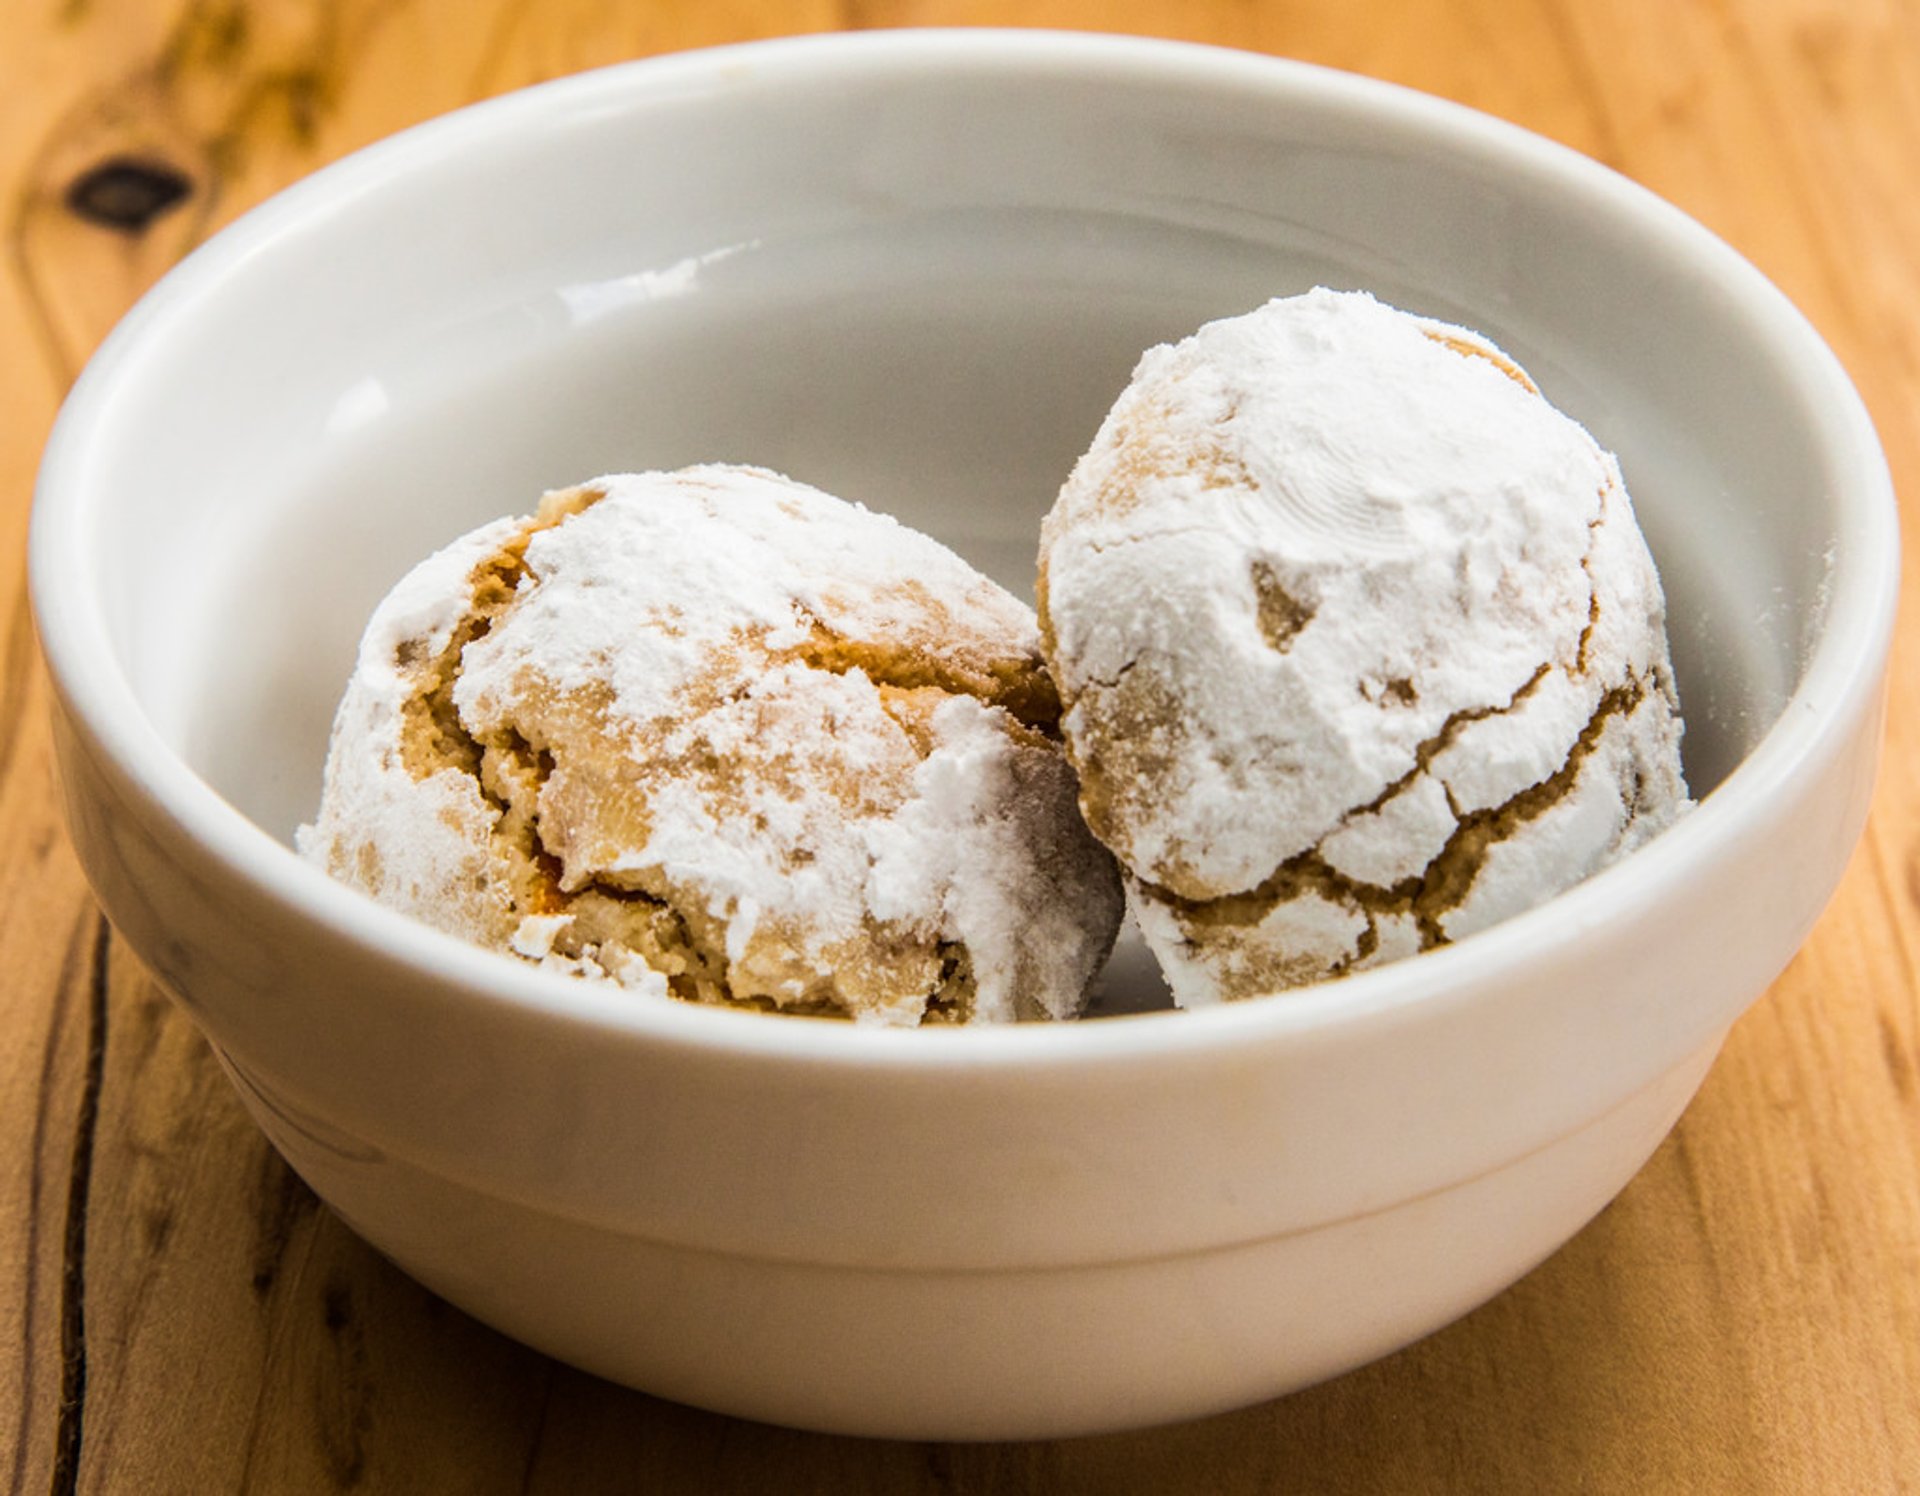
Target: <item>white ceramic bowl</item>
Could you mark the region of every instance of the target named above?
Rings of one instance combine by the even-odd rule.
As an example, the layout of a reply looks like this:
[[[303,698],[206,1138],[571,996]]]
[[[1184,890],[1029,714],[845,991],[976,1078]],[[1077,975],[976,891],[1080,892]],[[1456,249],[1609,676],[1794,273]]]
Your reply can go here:
[[[798,40],[650,61],[540,87],[411,131],[296,186],[192,256],[116,332],[74,392],[45,460],[32,536],[33,599],[58,695],[59,748],[74,839],[115,926],[203,1026],[272,1142],[356,1230],[431,1287],[512,1334],[603,1374],[694,1404],[820,1429],[930,1438],[1060,1434],[1183,1418],[1275,1395],[1375,1357],[1465,1312],[1551,1252],[1620,1189],[1680,1113],[1727,1031],[1803,940],[1857,839],[1872,782],[1897,551],[1891,489],[1869,420],[1828,350],[1758,273],[1689,220],[1602,168],[1508,126],[1398,89],[1273,60],[1162,43],[1038,34],[909,33]],[[456,533],[574,477],[712,458],[757,461],[902,514],[1025,589],[1041,512],[1145,345],[1316,282],[1353,287],[1488,331],[1621,457],[1667,583],[1698,812],[1655,844],[1544,908],[1445,950],[1327,987],[1207,1011],[994,1031],[888,1032],[722,1011],[644,1006],[462,946],[334,886],[288,848],[316,797],[329,717],[366,612],[410,563]]]

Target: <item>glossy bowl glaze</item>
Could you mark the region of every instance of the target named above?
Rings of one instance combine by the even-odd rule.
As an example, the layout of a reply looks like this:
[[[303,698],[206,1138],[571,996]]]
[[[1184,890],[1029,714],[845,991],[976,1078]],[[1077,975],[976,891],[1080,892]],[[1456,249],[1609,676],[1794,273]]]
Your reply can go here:
[[[971,32],[841,35],[663,58],[553,83],[428,124],[316,175],[224,232],[165,281],[112,337],[76,388],[46,456],[33,524],[32,578],[74,840],[116,928],[206,1030],[261,1128],[352,1227],[435,1290],[516,1336],[610,1377],[709,1408],[822,1429],[929,1438],[1062,1434],[1185,1418],[1272,1396],[1377,1356],[1462,1314],[1554,1250],[1622,1186],[1674,1122],[1733,1021],[1786,963],[1826,901],[1859,834],[1873,777],[1897,553],[1891,488],[1870,423],[1832,355],[1773,287],[1696,224],[1600,166],[1504,124],[1391,87],[1257,56],[1117,38]],[[1536,911],[1441,951],[1328,986],[1191,1014],[1147,1012],[1058,1027],[905,1033],[636,1002],[461,945],[336,887],[289,848],[316,799],[329,719],[367,611],[411,562],[464,529],[595,472],[715,459],[758,462],[902,515],[1027,591],[1039,517],[1145,345],[1315,283],[1348,286],[1488,332],[1620,457],[1667,585],[1697,811],[1645,850]],[[1132,950],[1115,966],[1106,1007],[1151,1006],[1152,968]]]

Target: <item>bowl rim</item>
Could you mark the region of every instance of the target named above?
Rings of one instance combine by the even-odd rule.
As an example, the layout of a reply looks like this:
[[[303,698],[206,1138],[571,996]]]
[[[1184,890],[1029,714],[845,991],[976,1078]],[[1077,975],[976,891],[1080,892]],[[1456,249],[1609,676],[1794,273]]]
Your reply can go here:
[[[1674,897],[1704,868],[1739,853],[1740,830],[1878,705],[1898,594],[1898,515],[1890,474],[1867,410],[1838,360],[1803,315],[1746,259],[1689,215],[1604,165],[1512,123],[1400,85],[1275,56],[1183,41],[1062,31],[933,28],[781,37],[644,58],[541,83],[441,115],[346,156],[271,197],[199,246],[150,290],[104,341],[67,396],[42,460],[29,532],[29,593],[51,681],[71,723],[102,754],[142,812],[172,827],[235,878],[336,938],[406,969],[410,979],[557,1022],[669,1045],[823,1064],[923,1069],[1098,1064],[1399,1022],[1411,1013],[1471,1004],[1493,975],[1516,972],[1565,947],[1569,936],[1640,916]],[[1178,89],[1230,88],[1369,115],[1463,157],[1542,177],[1626,220],[1739,308],[1749,329],[1792,373],[1831,469],[1845,478],[1828,496],[1847,540],[1830,551],[1824,613],[1798,683],[1772,726],[1694,811],[1645,847],[1541,905],[1446,947],[1333,982],[1202,1009],[1113,1016],[1089,1023],[962,1026],[910,1031],[636,999],[626,992],[543,971],[437,931],[337,883],[226,800],[161,739],[128,682],[86,578],[93,440],[143,361],[238,266],[368,184],[427,169],[534,119],[581,114],[683,89],[700,97],[747,71],[758,81],[803,87],[896,76],[912,71],[1050,70]]]

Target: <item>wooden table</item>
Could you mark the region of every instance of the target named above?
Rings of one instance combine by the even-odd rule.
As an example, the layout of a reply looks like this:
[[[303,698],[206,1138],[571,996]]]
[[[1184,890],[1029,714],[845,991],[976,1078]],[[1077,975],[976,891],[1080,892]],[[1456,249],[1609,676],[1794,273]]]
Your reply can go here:
[[[12,1492],[597,1491],[1025,1492],[1351,1490],[1920,1491],[1920,721],[1911,584],[1892,686],[1888,752],[1875,814],[1841,891],[1805,950],[1736,1032],[1682,1125],[1620,1199],[1545,1267],[1461,1323],[1384,1362],[1281,1402],[1182,1427],[1051,1445],[957,1447],[866,1443],[787,1432],[681,1408],[607,1385],[512,1344],[416,1288],[319,1207],[252,1130],[200,1040],[103,929],[61,828],[21,561],[33,470],[61,393],[101,335],[168,263],[239,211],[329,159],[427,116],[553,74],[668,49],[801,30],[907,24],[1037,24],[1162,33],[1281,53],[1389,78],[1501,114],[1594,155],[1672,199],[1743,249],[1808,312],[1862,385],[1904,490],[1920,481],[1920,11],[1888,0],[977,0],[12,0],[0,13],[0,660],[0,972],[0,1473]],[[98,170],[122,155],[171,164],[159,173]]]

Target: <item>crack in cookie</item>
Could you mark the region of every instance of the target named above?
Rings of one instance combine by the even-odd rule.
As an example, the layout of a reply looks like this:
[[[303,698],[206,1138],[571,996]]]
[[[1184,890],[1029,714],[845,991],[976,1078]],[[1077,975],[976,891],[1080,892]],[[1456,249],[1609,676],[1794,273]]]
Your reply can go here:
[[[1192,944],[1204,945],[1209,931],[1257,926],[1282,907],[1309,895],[1361,915],[1366,921],[1350,953],[1334,962],[1327,976],[1341,976],[1364,965],[1379,949],[1379,920],[1390,917],[1408,917],[1419,933],[1420,950],[1433,949],[1451,943],[1442,921],[1465,904],[1494,849],[1573,794],[1583,766],[1597,750],[1611,720],[1632,716],[1647,697],[1643,684],[1633,678],[1604,694],[1570,747],[1562,764],[1551,774],[1495,806],[1458,815],[1455,833],[1420,873],[1383,886],[1344,874],[1327,862],[1317,847],[1288,858],[1254,889],[1212,900],[1187,900],[1162,887],[1136,881],[1136,892],[1172,914]],[[1268,980],[1280,978],[1290,963],[1284,954],[1273,961]]]
[[[555,768],[553,755],[510,725],[477,737],[461,718],[454,695],[465,653],[508,612],[522,583],[531,575],[525,553],[535,534],[565,522],[605,496],[598,489],[580,488],[548,495],[535,517],[470,573],[467,609],[440,653],[430,662],[420,661],[417,640],[402,647],[399,661],[425,677],[425,683],[403,706],[402,752],[408,770],[419,780],[451,768],[466,774],[494,815],[490,858],[512,917],[568,916],[574,924],[556,943],[561,955],[575,961],[597,957],[608,942],[616,942],[662,973],[674,995],[693,1001],[730,1001],[722,980],[725,954],[701,942],[671,901],[591,876],[574,889],[563,889],[562,860],[545,846],[540,830],[539,797]]]
[[[1004,710],[1020,725],[1055,743],[1059,740],[1060,697],[1039,653],[969,662],[940,657],[926,644],[896,644],[854,639],[832,630],[815,618],[806,644],[786,655],[816,669],[841,675],[857,669],[884,690],[909,693],[932,689],[944,697],[965,696]]]
[[[1413,748],[1413,763],[1404,773],[1384,787],[1373,799],[1347,812],[1333,830],[1338,831],[1356,817],[1378,812],[1413,785],[1421,776],[1429,772],[1434,759],[1453,745],[1467,728],[1477,723],[1514,712],[1536,692],[1554,667],[1543,662],[1504,704],[1494,704],[1461,709],[1450,714],[1436,731]],[[1409,681],[1406,688],[1410,693],[1417,694]]]

